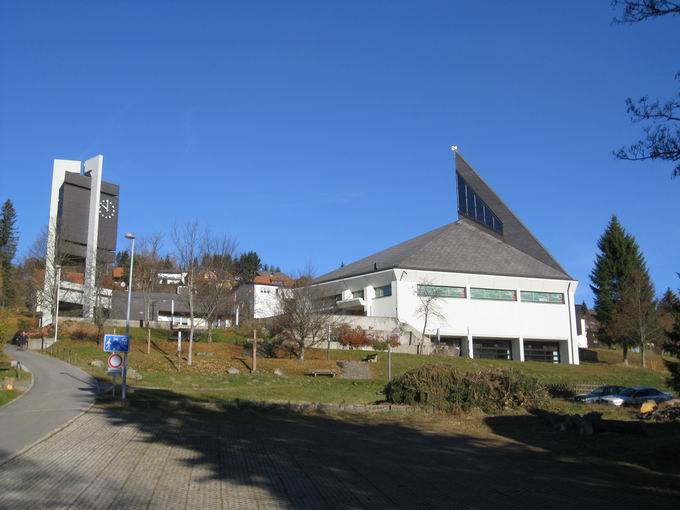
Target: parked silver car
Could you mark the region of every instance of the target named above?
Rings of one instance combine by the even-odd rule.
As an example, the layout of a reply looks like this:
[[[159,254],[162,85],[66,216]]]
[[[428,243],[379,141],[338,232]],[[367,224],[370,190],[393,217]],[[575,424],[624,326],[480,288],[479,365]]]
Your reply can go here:
[[[601,403],[611,404],[617,406],[632,405],[640,405],[645,402],[651,400],[657,403],[673,399],[671,394],[663,392],[655,388],[649,387],[634,387],[632,388],[627,388],[620,392],[619,394],[607,396],[601,398]]]
[[[587,393],[579,394],[574,397],[574,401],[588,403],[599,403],[604,396],[614,396],[619,394],[628,388],[623,386],[611,385],[604,385],[598,387]]]

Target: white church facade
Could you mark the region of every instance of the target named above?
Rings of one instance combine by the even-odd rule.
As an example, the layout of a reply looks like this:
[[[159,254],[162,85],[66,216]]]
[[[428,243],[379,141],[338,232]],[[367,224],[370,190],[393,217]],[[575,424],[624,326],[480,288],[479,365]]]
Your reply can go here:
[[[459,220],[342,267],[318,278],[314,283],[326,300],[333,302],[337,313],[356,316],[390,318],[417,331],[425,331],[431,345],[437,342],[450,346],[454,352],[467,357],[579,364],[579,355],[574,296],[578,284],[548,252],[489,186],[460,155],[456,153],[457,195]],[[429,301],[433,310],[426,314],[423,309]]]

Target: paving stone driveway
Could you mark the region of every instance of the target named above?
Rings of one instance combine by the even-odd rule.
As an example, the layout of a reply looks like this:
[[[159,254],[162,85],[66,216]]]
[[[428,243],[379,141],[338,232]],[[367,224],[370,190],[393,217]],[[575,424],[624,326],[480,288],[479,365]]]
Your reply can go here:
[[[546,451],[512,442],[458,435],[427,434],[391,421],[360,423],[322,415],[266,410],[229,409],[209,410],[110,409],[97,406],[66,428],[0,467],[0,509],[154,509],[364,509],[497,509],[678,508],[680,484],[677,476],[655,474],[632,466],[610,465],[560,458]]]

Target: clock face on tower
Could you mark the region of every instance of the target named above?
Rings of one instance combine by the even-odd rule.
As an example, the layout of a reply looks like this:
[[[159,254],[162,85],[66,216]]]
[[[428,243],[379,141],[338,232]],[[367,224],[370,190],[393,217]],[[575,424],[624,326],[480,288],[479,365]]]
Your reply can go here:
[[[109,219],[113,218],[116,212],[115,203],[108,199],[101,199],[99,206],[99,213],[102,218]]]

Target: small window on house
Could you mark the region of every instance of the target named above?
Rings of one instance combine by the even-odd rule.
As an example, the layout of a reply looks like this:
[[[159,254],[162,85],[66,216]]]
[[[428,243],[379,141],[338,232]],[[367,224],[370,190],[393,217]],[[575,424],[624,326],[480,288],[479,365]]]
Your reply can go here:
[[[363,289],[361,290],[352,291],[351,290],[353,299],[361,298],[362,300],[364,297],[364,291]]]
[[[385,285],[387,286],[377,287],[375,289],[375,298],[387,297],[392,295],[392,292],[391,285]]]
[[[429,296],[447,298],[466,298],[466,291],[465,287],[440,286],[430,285],[418,285],[417,290],[418,296]]]
[[[473,299],[488,300],[517,301],[516,291],[514,290],[497,289],[475,288],[470,288],[470,297]]]
[[[531,291],[521,291],[521,300],[524,302],[545,303],[560,304],[564,304],[564,294],[562,293],[539,292]]]

